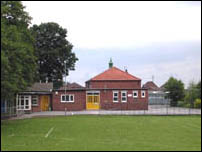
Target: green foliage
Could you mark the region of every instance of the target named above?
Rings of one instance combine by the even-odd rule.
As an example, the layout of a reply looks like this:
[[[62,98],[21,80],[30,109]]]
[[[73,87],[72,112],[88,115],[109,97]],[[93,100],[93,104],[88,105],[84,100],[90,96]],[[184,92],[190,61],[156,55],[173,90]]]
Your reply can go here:
[[[66,73],[68,76],[68,71],[72,69],[73,70],[75,66],[75,62],[78,60],[75,55],[76,54],[72,52],[73,45],[66,40],[67,30],[62,28],[56,23],[51,22],[49,23],[43,23],[38,26],[39,25],[34,25],[31,29],[33,34],[35,38],[35,51],[36,55],[38,58],[38,76],[40,76],[36,79],[43,81],[42,82],[46,81],[47,77],[49,82],[52,82],[59,79],[62,80],[65,73],[65,66],[64,62],[66,59]]]
[[[177,105],[178,104],[177,106],[180,107],[184,107],[186,103],[184,102],[186,101],[178,101]]]
[[[28,86],[33,82],[36,64],[36,59],[34,55],[33,42],[33,38],[28,28],[31,19],[28,15],[23,9],[24,9],[23,5],[18,1],[2,1],[1,4],[1,100],[12,100],[15,93],[24,89]]]
[[[201,108],[201,99],[196,99],[194,103],[194,108]]]
[[[201,88],[200,84],[201,82],[196,83],[192,81],[193,82],[190,82],[187,90],[185,94],[184,102],[185,100],[185,102],[190,104],[193,109],[194,106],[194,101],[199,98],[201,98],[201,90],[200,86]]]
[[[201,81],[199,81],[196,86],[197,92],[197,97],[201,99]]]
[[[169,91],[169,94],[168,95],[171,100],[171,106],[175,106],[179,105],[176,103],[181,100],[183,100],[184,96],[184,85],[182,81],[180,80],[178,80],[172,77],[170,77],[168,81],[164,84],[165,90],[165,91]]]

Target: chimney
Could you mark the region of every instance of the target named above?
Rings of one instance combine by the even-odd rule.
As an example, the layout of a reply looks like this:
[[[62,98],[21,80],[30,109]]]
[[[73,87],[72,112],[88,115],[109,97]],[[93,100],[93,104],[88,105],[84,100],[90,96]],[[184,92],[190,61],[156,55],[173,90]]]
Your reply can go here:
[[[128,70],[126,69],[125,68],[125,72],[128,73]]]
[[[126,66],[124,66],[124,69],[127,74],[128,72],[128,71]]]

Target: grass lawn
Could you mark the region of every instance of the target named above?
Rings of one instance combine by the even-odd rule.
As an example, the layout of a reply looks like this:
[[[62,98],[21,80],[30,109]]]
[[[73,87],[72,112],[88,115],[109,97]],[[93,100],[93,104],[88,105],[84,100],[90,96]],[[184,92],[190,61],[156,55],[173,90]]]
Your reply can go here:
[[[18,151],[31,150],[47,150],[49,151],[58,150],[111,150],[123,151],[130,150],[187,150],[185,151],[194,150],[201,150],[201,116],[68,116],[66,117],[55,117],[37,118],[18,120],[3,121],[1,124],[1,150],[14,150]]]

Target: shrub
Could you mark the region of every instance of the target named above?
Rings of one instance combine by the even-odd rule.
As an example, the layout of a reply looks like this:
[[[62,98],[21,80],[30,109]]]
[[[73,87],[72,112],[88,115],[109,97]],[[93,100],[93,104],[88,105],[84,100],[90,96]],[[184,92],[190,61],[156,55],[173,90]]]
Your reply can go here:
[[[176,106],[180,107],[184,107],[185,106],[185,102],[183,101],[178,101],[178,105]]]
[[[184,107],[189,108],[191,108],[191,104],[189,103],[187,103],[187,105],[186,103]]]
[[[194,108],[201,108],[201,99],[196,99],[194,102]]]

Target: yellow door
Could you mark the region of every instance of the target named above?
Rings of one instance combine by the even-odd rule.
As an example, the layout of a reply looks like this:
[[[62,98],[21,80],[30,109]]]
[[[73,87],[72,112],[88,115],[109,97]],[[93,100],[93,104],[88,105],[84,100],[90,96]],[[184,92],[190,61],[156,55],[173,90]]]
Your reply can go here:
[[[44,111],[48,111],[49,107],[49,96],[42,96],[41,99],[41,110]]]
[[[86,103],[87,108],[86,106],[87,110],[98,110],[99,109],[100,101],[99,97],[100,99],[99,95],[87,95],[87,105]]]

